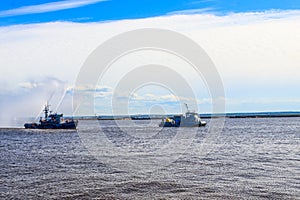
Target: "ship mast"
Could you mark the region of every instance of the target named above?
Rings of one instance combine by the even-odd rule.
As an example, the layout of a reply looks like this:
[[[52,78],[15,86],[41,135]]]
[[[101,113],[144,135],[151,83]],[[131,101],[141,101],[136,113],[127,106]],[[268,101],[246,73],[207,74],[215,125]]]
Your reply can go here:
[[[49,105],[47,101],[47,104],[45,106],[44,110],[43,110],[45,114],[45,119],[49,118],[48,117],[48,114],[50,105]]]
[[[188,113],[189,111],[189,109],[187,103],[184,103],[186,107],[187,111]]]

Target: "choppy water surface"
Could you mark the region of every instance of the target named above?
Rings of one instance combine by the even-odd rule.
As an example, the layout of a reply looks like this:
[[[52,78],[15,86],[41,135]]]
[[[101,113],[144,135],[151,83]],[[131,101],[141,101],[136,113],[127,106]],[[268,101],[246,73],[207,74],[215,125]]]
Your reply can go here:
[[[272,118],[267,119],[226,119],[225,126],[221,134],[214,139],[215,144],[212,151],[204,157],[192,151],[202,143],[209,126],[201,128],[196,135],[186,152],[170,151],[177,159],[161,168],[143,173],[116,167],[111,163],[107,163],[105,159],[101,160],[101,153],[97,156],[91,154],[89,148],[76,131],[56,130],[50,130],[0,129],[0,198],[4,199],[11,198],[81,198],[118,199],[164,198],[227,199],[300,199],[300,118]],[[125,121],[123,129],[118,128],[110,121],[101,121],[101,130],[97,127],[91,127],[94,123],[86,120],[83,125],[96,135],[102,130],[106,131],[106,135],[115,146],[132,148],[138,151],[155,151],[175,137],[176,133],[170,128],[159,131],[157,125],[159,121],[149,125],[147,121],[135,121],[140,126],[135,128],[127,126]],[[123,133],[126,128],[129,132],[142,133],[142,139],[137,139]],[[117,164],[121,158],[116,156],[113,159]],[[150,138],[145,137],[148,133],[153,134]],[[186,133],[193,130],[185,128]]]

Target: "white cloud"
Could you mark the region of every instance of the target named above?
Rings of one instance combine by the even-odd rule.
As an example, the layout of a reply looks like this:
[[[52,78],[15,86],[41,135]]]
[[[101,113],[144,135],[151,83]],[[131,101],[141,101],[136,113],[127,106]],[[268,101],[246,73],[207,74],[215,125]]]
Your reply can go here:
[[[155,94],[155,92],[152,93],[143,94],[139,94],[135,93],[129,98],[131,102],[132,101],[142,101],[149,102],[168,103],[174,103],[179,101],[184,102],[192,102],[196,100],[193,98],[181,96],[177,96],[172,94]],[[201,104],[208,102],[208,99],[205,99],[197,101],[200,105]]]
[[[32,89],[38,87],[38,83],[32,82],[21,82],[23,83],[19,83],[19,85],[21,88]]]
[[[168,15],[185,15],[200,14],[207,13],[211,13],[216,9],[212,8],[208,7],[209,8],[195,9],[191,9],[183,10],[173,11],[166,14]]]
[[[105,1],[106,0],[66,0],[64,1],[60,1],[36,5],[26,6],[14,9],[8,10],[0,11],[0,17],[4,17],[21,15],[30,14],[42,13],[55,11],[68,9],[80,7]]]
[[[88,23],[84,24],[63,22],[0,27],[0,78],[1,82],[0,89],[0,94],[14,91],[21,87],[35,87],[35,82],[27,83],[29,77],[34,80],[38,77],[52,76],[64,81],[69,85],[73,85],[81,67],[88,56],[98,45],[120,33],[140,28],[164,28],[176,31],[189,37],[200,45],[207,53],[215,64],[223,80],[226,92],[230,99],[235,98],[241,105],[243,98],[245,102],[250,97],[263,101],[267,93],[269,100],[275,102],[274,107],[279,107],[284,103],[293,103],[294,98],[299,97],[296,93],[292,94],[286,91],[298,91],[300,86],[300,45],[300,11],[272,11],[257,13],[241,13],[224,16],[217,16],[210,14],[184,15],[176,15],[134,20],[126,20],[103,23]],[[209,104],[209,96],[200,96],[199,104]],[[230,104],[228,111],[235,110],[237,104]],[[194,90],[200,93],[197,83],[194,83]],[[290,100],[285,102],[279,101],[282,97]],[[171,97],[160,95],[160,98],[171,99]],[[105,95],[110,96],[106,93],[99,93],[99,97]],[[153,92],[148,94],[158,95]],[[115,77],[116,73],[110,76]],[[294,110],[298,108],[293,106]],[[255,107],[249,108],[255,110]]]
[[[140,94],[134,93],[130,99],[132,101],[139,101],[156,102],[162,103],[167,102],[177,102],[180,98],[183,99],[187,99],[184,97],[179,97],[171,94],[157,95],[154,93]]]

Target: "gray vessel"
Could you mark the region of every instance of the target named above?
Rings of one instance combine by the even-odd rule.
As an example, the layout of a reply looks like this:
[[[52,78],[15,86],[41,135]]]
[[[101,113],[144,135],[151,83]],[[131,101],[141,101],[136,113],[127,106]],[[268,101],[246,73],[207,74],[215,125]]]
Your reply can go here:
[[[39,123],[25,123],[24,126],[27,129],[76,129],[76,126],[78,122],[72,119],[65,119],[63,118],[63,114],[59,114],[55,113],[53,115],[51,110],[50,112],[50,105],[47,103],[44,108],[45,117],[43,118],[41,117],[39,121]]]
[[[158,125],[161,127],[196,127],[205,126],[206,124],[206,122],[205,121],[201,121],[201,119],[198,113],[196,112],[190,111],[187,104],[185,104],[187,111],[185,114],[186,115],[175,115],[172,117],[168,117],[162,120],[162,122]]]

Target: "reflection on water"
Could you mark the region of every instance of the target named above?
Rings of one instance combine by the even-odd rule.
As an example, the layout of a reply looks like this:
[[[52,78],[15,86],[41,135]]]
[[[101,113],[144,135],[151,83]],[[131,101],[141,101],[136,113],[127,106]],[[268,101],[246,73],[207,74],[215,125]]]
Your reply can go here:
[[[11,198],[94,198],[120,198],[124,199],[141,198],[201,198],[238,199],[243,198],[300,199],[300,118],[270,118],[268,119],[227,119],[222,133],[216,138],[213,150],[206,157],[201,157],[191,150],[202,143],[208,127],[201,128],[196,135],[190,147],[191,151],[181,152],[176,160],[153,172],[135,173],[124,168],[117,168],[106,162],[99,157],[91,155],[88,148],[84,144],[76,131],[7,129],[0,129],[0,198],[4,199]],[[159,134],[153,134],[157,129],[158,121],[152,124],[147,121],[135,121],[139,127],[132,128],[125,123],[120,125],[122,130],[118,129],[111,121],[101,121],[101,127],[107,130],[106,134],[115,145],[125,145],[138,147],[140,151],[149,149],[153,151],[160,147],[153,144],[165,144],[177,134],[171,129],[166,129]],[[142,139],[137,139],[122,132],[125,128],[129,132],[137,132],[141,131],[143,135]],[[91,121],[87,121],[84,125],[88,128]],[[91,127],[98,132],[98,127]],[[148,132],[149,138],[144,136]],[[116,163],[119,158],[115,157]]]

